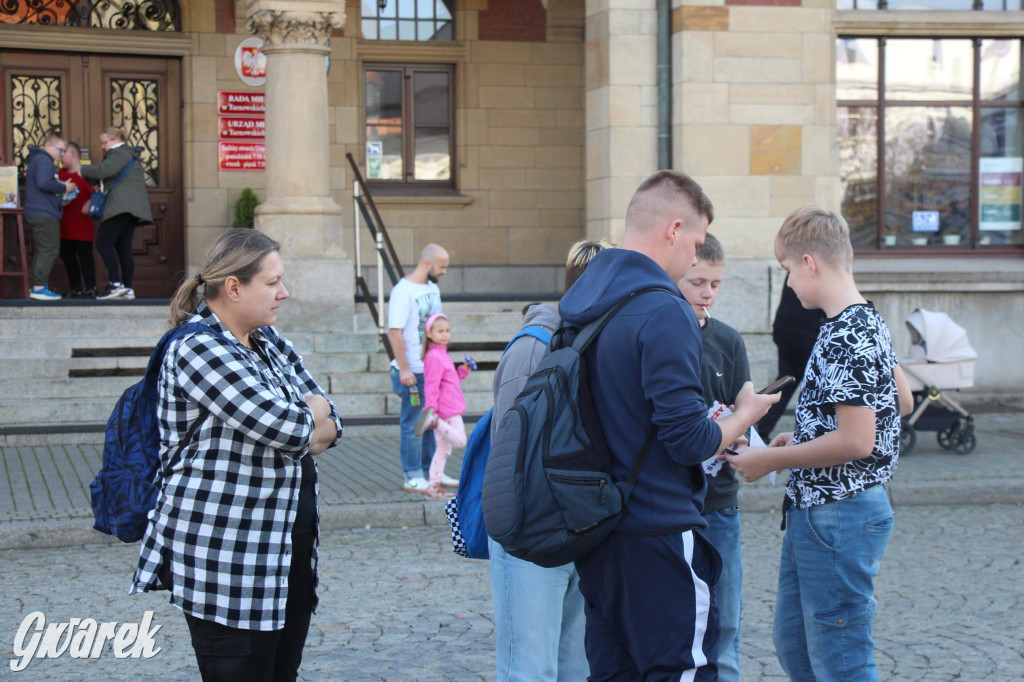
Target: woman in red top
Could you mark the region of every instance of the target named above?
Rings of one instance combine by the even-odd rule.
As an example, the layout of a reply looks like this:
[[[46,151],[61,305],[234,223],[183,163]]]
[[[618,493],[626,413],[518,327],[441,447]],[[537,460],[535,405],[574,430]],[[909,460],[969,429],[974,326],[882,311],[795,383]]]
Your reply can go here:
[[[58,171],[58,176],[61,181],[71,180],[78,189],[78,194],[69,202],[64,205],[60,226],[60,256],[66,268],[70,285],[69,298],[96,298],[96,279],[93,255],[94,222],[88,215],[88,206],[92,190],[91,184],[78,173],[81,165],[79,144],[68,142],[66,150],[62,157],[63,168]]]

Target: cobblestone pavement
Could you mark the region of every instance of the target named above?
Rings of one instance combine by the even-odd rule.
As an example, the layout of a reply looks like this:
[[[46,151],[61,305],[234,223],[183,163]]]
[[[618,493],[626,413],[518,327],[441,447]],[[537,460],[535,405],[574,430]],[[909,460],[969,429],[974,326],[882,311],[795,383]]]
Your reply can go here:
[[[493,679],[493,626],[485,562],[462,559],[451,553],[447,528],[435,525],[391,530],[338,530],[325,533],[322,544],[321,608],[313,620],[302,669],[302,680],[468,681]],[[879,679],[906,681],[1010,681],[1024,678],[1024,567],[1022,563],[1024,507],[1016,504],[960,507],[898,507],[896,528],[877,583],[878,611],[875,629]],[[2,596],[0,610],[0,678],[22,680],[192,680],[198,677],[184,619],[162,593],[128,597],[126,592],[134,564],[137,546],[96,544],[59,549],[15,550],[0,553]],[[40,610],[51,624],[87,617],[102,621],[140,621],[148,608],[162,627],[153,638],[162,651],[150,660],[116,660],[109,643],[98,660],[61,658],[33,660],[24,672],[14,674],[9,667],[16,631],[27,615]],[[783,681],[770,639],[780,538],[778,513],[747,513],[744,517],[744,637],[740,653],[744,680]]]

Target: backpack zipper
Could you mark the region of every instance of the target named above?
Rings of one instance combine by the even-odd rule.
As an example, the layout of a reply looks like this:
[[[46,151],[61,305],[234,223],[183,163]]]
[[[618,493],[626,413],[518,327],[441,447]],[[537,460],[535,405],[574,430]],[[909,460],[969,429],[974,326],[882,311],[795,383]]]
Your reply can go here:
[[[597,485],[599,489],[600,499],[601,504],[605,504],[605,489],[607,482],[605,478],[591,477],[586,478],[569,476],[551,473],[548,478],[553,481],[573,485],[590,486]]]

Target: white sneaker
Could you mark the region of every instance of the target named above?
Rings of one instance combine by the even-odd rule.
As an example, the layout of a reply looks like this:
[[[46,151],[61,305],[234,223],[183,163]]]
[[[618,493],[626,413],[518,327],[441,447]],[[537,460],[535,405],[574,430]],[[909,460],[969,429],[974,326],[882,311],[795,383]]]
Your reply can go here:
[[[404,491],[426,493],[429,487],[428,481],[424,478],[420,477],[416,477],[405,482],[403,486]]]
[[[109,282],[105,290],[97,295],[97,300],[109,300],[122,297],[128,290],[127,288],[120,284],[111,284]]]
[[[441,484],[443,487],[456,488],[459,486],[459,479],[450,477],[442,473]]]
[[[135,293],[133,289],[127,286],[124,293],[120,298],[127,300],[135,300]]]

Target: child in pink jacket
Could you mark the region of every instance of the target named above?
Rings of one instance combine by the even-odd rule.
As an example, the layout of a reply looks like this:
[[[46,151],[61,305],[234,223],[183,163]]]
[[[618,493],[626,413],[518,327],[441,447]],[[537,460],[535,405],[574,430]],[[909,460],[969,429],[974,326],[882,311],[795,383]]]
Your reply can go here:
[[[462,417],[466,410],[466,403],[460,387],[461,382],[471,372],[470,367],[463,363],[457,370],[446,349],[451,339],[450,322],[444,314],[438,313],[428,317],[425,327],[423,350],[424,372],[424,405],[421,416],[416,425],[415,433],[418,438],[427,429],[436,429],[435,438],[436,446],[429,470],[429,485],[425,495],[429,498],[441,499],[454,496],[441,488],[441,479],[447,459],[453,447],[466,447],[467,439]]]

